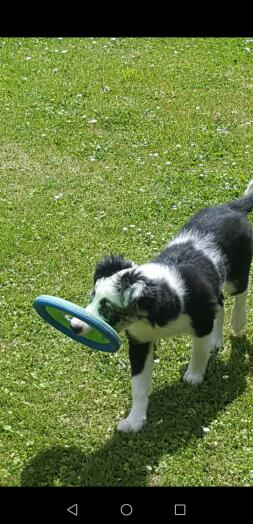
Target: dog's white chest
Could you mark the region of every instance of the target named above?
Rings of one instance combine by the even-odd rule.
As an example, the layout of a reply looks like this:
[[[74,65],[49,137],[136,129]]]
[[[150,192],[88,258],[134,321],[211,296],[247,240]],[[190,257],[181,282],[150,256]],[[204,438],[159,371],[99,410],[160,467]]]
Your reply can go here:
[[[193,334],[193,330],[190,317],[186,314],[181,314],[177,319],[170,322],[165,326],[161,327],[157,325],[153,327],[146,319],[142,319],[135,322],[128,328],[128,333],[141,342],[147,342],[170,337],[187,334],[191,335]]]

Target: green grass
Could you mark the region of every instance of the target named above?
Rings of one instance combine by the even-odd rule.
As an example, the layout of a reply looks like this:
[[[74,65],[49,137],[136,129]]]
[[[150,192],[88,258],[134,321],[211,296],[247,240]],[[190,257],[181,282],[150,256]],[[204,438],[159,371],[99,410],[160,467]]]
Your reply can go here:
[[[182,375],[189,359],[190,339],[182,338],[161,342],[158,349],[159,363],[155,367],[148,423],[141,433],[125,435],[115,433],[116,422],[129,410],[131,397],[126,339],[117,355],[107,355],[90,351],[68,339],[42,322],[32,309],[33,299],[41,293],[57,295],[85,306],[95,264],[104,253],[122,253],[139,263],[150,260],[176,232],[194,211],[205,205],[226,202],[242,194],[249,179],[253,177],[252,158],[253,90],[253,39],[123,38],[5,39],[0,40],[0,146],[1,252],[0,283],[1,327],[0,358],[1,362],[0,485],[103,486],[239,486],[252,485],[252,365],[253,351],[252,292],[249,299],[249,321],[242,337],[235,339],[230,336],[231,299],[227,300],[224,348],[216,359],[211,359],[204,383],[199,388],[183,384]]]

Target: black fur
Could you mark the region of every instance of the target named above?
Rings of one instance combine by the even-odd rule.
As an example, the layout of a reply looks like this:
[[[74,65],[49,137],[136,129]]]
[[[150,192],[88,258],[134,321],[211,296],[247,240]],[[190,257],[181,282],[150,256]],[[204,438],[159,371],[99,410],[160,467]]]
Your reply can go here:
[[[102,318],[106,318],[107,322],[112,326],[116,326],[120,321],[121,320],[121,316],[119,312],[114,308],[110,301],[105,298],[100,301],[98,312],[102,317]]]
[[[146,284],[141,297],[137,299],[136,303],[140,311],[145,311],[147,314],[147,318],[152,325],[164,326],[170,321],[175,319],[179,315],[180,309],[180,302],[176,293],[171,290],[166,282],[162,280],[158,282],[146,279]]]
[[[194,329],[195,333],[198,337],[204,336],[208,334],[212,331],[218,303],[219,303],[217,291],[205,277],[206,276],[200,274],[198,269],[186,265],[181,267],[181,271],[186,287],[186,294],[184,302],[184,312],[190,315],[192,325]]]
[[[121,255],[111,255],[109,256],[105,256],[102,260],[102,261],[97,264],[94,275],[94,284],[95,284],[97,280],[103,277],[109,277],[121,270],[133,267],[133,262],[129,260],[125,260],[123,256]]]
[[[195,231],[204,238],[211,233],[215,243],[221,255],[218,265],[207,255],[190,239],[181,243],[168,245],[152,262],[170,267],[175,267],[182,280],[184,288],[184,307],[182,311],[180,300],[176,290],[172,290],[165,279],[153,279],[146,277],[141,268],[135,266],[130,260],[126,260],[121,256],[107,256],[97,265],[94,277],[94,283],[101,277],[109,277],[124,269],[133,269],[119,276],[116,282],[116,287],[123,302],[124,293],[128,290],[128,305],[120,310],[115,310],[105,301],[101,300],[100,311],[101,315],[114,327],[121,320],[128,315],[133,320],[144,318],[153,326],[165,326],[178,317],[181,312],[190,316],[192,326],[197,337],[203,337],[212,331],[215,317],[219,307],[223,305],[224,298],[221,290],[225,282],[233,284],[232,294],[241,293],[247,289],[250,267],[253,251],[252,228],[246,216],[249,211],[253,210],[253,194],[228,204],[214,207],[207,207],[199,211],[184,225],[179,234]],[[129,339],[131,364],[134,370],[141,368],[142,357],[147,351],[143,349],[139,352],[139,347],[143,346],[140,341]],[[138,283],[142,284],[140,293],[135,294],[135,287]]]
[[[176,238],[149,264],[137,267],[130,260],[126,260],[121,256],[107,256],[97,265],[94,276],[94,282],[103,277],[109,277],[123,270],[128,270],[110,280],[98,282],[95,291],[93,312],[91,301],[90,311],[99,315],[116,329],[125,329],[129,342],[129,354],[133,383],[133,405],[128,417],[119,423],[118,430],[123,431],[139,431],[145,421],[151,382],[152,360],[148,358],[153,345],[159,338],[189,333],[193,338],[192,357],[184,377],[187,382],[198,385],[203,379],[212,343],[221,348],[223,335],[223,287],[229,283],[228,290],[233,295],[242,293],[247,290],[253,251],[252,228],[246,214],[253,210],[253,193],[249,194],[253,187],[253,180],[247,187],[247,196],[225,205],[205,208],[196,213],[183,227]],[[237,334],[247,321],[244,317],[244,305],[239,313],[243,313],[241,317],[237,310],[246,298],[246,293],[235,302],[234,320],[232,312],[232,327]],[[214,322],[216,318],[216,327],[214,331]]]
[[[124,275],[119,275],[116,285],[118,290],[121,295],[134,284],[139,281],[142,280],[142,275],[140,270],[136,269],[133,269],[135,270],[122,274]]]
[[[129,356],[131,367],[131,372],[132,376],[138,375],[142,370],[144,366],[148,353],[150,349],[150,344],[148,343],[140,343],[133,338],[128,335],[128,333],[127,333],[129,344]]]
[[[251,212],[253,209],[253,193],[249,193],[251,194],[246,195],[242,198],[240,198],[231,202],[231,203],[227,205],[232,209],[239,211],[246,214],[247,213]]]
[[[247,289],[249,272],[252,259],[253,248],[252,231],[252,227],[246,216],[246,212],[253,210],[253,197],[250,195],[226,205],[214,207],[208,207],[201,210],[196,214],[192,218],[183,229],[188,230],[193,227],[199,232],[203,234],[213,233],[217,244],[223,254],[224,265],[226,273],[225,278],[227,282],[233,283],[235,289],[234,294],[241,293]]]
[[[117,287],[122,298],[125,291],[129,288],[129,305],[140,319],[140,312],[145,310],[146,316],[152,325],[164,326],[168,321],[176,318],[180,311],[180,303],[177,295],[169,287],[165,281],[156,281],[146,277],[138,268],[118,276]],[[139,283],[144,284],[140,298],[134,298],[134,284]]]

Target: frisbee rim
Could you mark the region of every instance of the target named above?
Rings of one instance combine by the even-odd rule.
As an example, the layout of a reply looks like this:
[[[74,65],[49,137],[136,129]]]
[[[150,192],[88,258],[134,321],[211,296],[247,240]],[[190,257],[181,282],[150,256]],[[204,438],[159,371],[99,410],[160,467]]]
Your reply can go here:
[[[86,312],[84,308],[64,299],[49,295],[39,295],[34,301],[34,307],[37,313],[48,323],[62,333],[80,343],[93,349],[108,352],[115,352],[119,349],[121,341],[117,332],[103,320],[98,319],[94,316]],[[85,322],[98,331],[110,341],[104,344],[91,340],[83,335],[81,336],[77,334],[69,328],[63,325],[50,315],[46,309],[48,306],[64,312]]]

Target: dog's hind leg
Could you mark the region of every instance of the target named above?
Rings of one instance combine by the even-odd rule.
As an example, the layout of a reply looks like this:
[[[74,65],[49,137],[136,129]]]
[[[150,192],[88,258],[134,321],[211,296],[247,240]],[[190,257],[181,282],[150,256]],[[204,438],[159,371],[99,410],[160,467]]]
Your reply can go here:
[[[223,343],[223,337],[224,317],[224,304],[223,306],[219,306],[214,325],[215,335],[215,342],[214,349],[218,351],[222,347]]]
[[[128,417],[119,422],[117,429],[122,432],[136,432],[140,430],[146,421],[146,418],[149,396],[151,389],[152,372],[154,360],[153,349],[153,343],[140,343],[129,337],[129,354],[131,366],[132,378],[132,407]]]
[[[234,296],[234,301],[231,318],[232,329],[235,335],[239,334],[245,325],[247,320],[247,297],[249,289],[249,279],[248,274],[242,282],[237,283],[228,282],[226,286],[228,293]]]
[[[232,327],[234,334],[237,335],[242,330],[246,323],[247,319],[247,299],[248,289],[247,289],[241,293],[235,295],[234,299],[234,303],[232,311],[232,315],[231,319]]]

